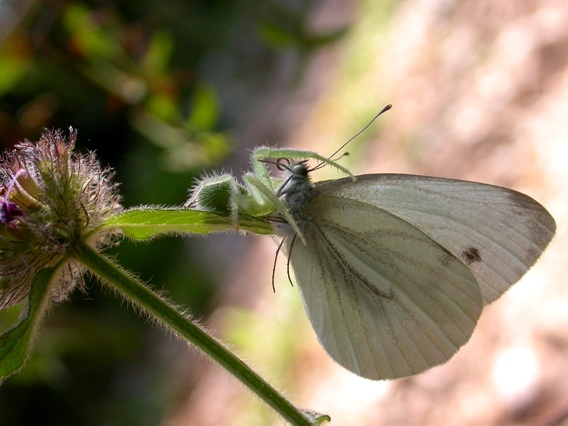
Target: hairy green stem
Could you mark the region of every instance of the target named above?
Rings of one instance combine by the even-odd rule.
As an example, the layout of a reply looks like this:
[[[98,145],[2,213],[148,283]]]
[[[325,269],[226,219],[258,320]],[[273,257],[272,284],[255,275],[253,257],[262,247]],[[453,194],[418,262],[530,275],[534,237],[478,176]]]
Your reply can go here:
[[[259,375],[197,324],[178,310],[162,297],[152,291],[148,287],[102,255],[95,251],[85,243],[81,243],[74,248],[72,255],[100,277],[108,285],[119,291],[130,301],[134,303],[159,320],[181,337],[200,349],[206,354],[216,361],[273,408],[292,425],[309,426],[314,424],[299,410],[295,407]]]

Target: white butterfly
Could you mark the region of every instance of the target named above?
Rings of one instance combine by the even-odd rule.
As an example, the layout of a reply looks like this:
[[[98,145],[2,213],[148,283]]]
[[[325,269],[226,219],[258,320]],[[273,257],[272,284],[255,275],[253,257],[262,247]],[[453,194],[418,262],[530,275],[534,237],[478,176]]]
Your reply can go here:
[[[296,243],[295,232],[286,224],[277,226],[278,231],[286,240],[290,259],[308,316],[320,342],[332,358],[348,370],[369,379],[385,379],[409,376],[445,362],[471,337],[483,307],[497,299],[533,265],[555,234],[555,221],[541,205],[526,195],[505,188],[464,181],[409,175],[383,174],[358,176],[355,182],[349,178],[318,183],[311,189],[306,182],[304,162],[290,166],[293,176],[288,185],[293,188],[284,195],[300,227],[307,245]],[[305,202],[296,203],[294,192],[310,194]]]
[[[322,161],[315,169],[326,163],[345,170],[335,162],[312,152],[258,148],[253,155],[254,172],[244,175],[245,187],[229,175],[206,178],[194,190],[190,205],[223,214],[231,214],[236,224],[241,216],[267,217],[274,222],[275,232],[283,238],[307,314],[320,342],[331,357],[346,369],[369,379],[394,379],[416,374],[447,361],[470,339],[484,306],[494,301],[523,276],[537,260],[554,235],[556,226],[553,218],[538,202],[520,192],[485,184],[431,177],[395,174],[372,174],[311,184],[306,158]],[[265,162],[270,162],[287,171],[287,175],[276,191],[266,169]],[[302,160],[293,162],[281,158]]]

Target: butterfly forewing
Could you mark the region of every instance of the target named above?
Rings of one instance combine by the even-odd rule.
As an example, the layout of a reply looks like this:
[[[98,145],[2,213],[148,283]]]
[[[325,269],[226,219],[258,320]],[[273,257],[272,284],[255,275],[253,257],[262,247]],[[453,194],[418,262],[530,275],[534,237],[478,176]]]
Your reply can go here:
[[[354,200],[384,209],[419,229],[466,264],[473,273],[479,283],[485,304],[491,303],[524,275],[536,261],[553,237],[556,227],[554,220],[542,206],[530,197],[515,191],[491,185],[455,180],[411,175],[380,174],[358,176],[356,182],[346,179],[323,182],[316,185],[314,202],[324,195],[332,195],[342,198]]]
[[[304,231],[307,247],[300,243],[293,245],[290,256],[306,310],[320,341],[328,353],[341,365],[359,375],[372,379],[399,378],[420,372],[446,361],[470,338],[482,309],[482,296],[474,276],[462,261],[416,227],[385,210],[368,203],[335,196],[319,195],[306,206],[304,213],[308,219]],[[288,238],[289,251],[292,239]]]

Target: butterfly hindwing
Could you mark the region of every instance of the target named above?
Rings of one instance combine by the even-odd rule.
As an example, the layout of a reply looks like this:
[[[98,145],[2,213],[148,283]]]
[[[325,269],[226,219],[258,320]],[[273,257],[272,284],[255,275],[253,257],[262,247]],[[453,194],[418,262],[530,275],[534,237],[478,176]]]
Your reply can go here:
[[[482,310],[482,296],[474,276],[462,262],[422,231],[387,211],[372,205],[335,196],[319,195],[306,206],[304,214],[308,219],[304,231],[308,247],[297,241],[291,249],[291,261],[308,315],[321,343],[334,360],[346,368],[364,377],[375,379],[397,378],[417,373],[446,361],[470,338]],[[292,239],[287,239],[289,251]]]

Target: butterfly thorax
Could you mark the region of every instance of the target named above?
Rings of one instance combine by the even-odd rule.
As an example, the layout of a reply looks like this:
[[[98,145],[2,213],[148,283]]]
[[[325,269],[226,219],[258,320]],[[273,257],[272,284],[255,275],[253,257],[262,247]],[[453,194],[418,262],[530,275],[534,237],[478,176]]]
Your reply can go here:
[[[284,182],[277,191],[277,195],[284,200],[289,212],[293,218],[297,221],[299,225],[306,219],[304,212],[306,205],[313,199],[313,185],[309,177],[309,170],[307,166],[307,161],[303,160],[292,164],[286,168],[286,172]]]

